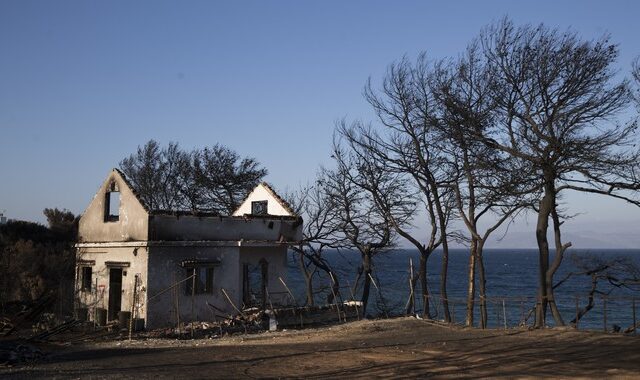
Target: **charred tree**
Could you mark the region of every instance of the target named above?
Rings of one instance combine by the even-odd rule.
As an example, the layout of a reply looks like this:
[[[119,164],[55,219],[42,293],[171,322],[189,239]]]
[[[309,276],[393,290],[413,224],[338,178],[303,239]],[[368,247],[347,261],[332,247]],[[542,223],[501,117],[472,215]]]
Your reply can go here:
[[[540,264],[536,326],[543,327],[546,323],[547,308],[549,308],[557,325],[564,323],[555,302],[553,278],[570,243],[563,243],[560,232],[563,217],[558,213],[559,193],[569,190],[601,194],[622,199],[638,205],[637,195],[626,191],[640,188],[638,178],[638,150],[632,146],[636,140],[634,124],[621,125],[611,121],[630,105],[631,96],[628,80],[616,81],[613,67],[618,55],[618,48],[606,36],[593,41],[583,41],[575,32],[563,32],[540,25],[516,27],[506,19],[482,30],[480,41],[487,67],[491,70],[491,95],[499,110],[499,115],[489,131],[478,131],[477,135],[488,147],[499,150],[528,163],[536,173],[542,196],[536,206],[537,216],[536,234]],[[556,255],[551,260],[549,243],[547,237],[551,220]]]

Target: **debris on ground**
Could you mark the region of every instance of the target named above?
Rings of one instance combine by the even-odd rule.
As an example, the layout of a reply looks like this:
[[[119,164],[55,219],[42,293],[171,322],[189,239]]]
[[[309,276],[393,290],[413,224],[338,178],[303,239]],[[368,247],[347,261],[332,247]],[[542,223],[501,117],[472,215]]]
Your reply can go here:
[[[27,364],[36,362],[45,358],[46,355],[38,348],[30,344],[16,343],[0,343],[0,366],[12,366],[18,364]]]
[[[0,336],[8,336],[18,329],[30,323],[39,318],[42,313],[54,302],[56,298],[55,293],[49,292],[31,304],[20,304],[21,309],[9,315],[5,315],[0,322]]]

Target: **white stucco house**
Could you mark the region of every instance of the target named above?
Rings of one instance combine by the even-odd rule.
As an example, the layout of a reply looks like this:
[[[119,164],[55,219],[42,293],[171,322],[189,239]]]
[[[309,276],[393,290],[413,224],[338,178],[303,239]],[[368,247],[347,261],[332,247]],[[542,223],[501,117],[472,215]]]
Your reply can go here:
[[[77,248],[76,292],[79,310],[88,311],[90,320],[105,314],[107,320],[117,319],[119,311],[134,311],[134,318],[143,318],[147,328],[174,326],[177,321],[210,320],[216,315],[234,314],[237,307],[285,302],[286,291],[278,277],[287,278],[286,254],[288,245],[297,243],[302,237],[302,219],[292,211],[288,204],[266,183],[258,185],[231,216],[175,211],[169,212],[149,209],[140,199],[121,172],[115,168],[108,176],[80,218]]]

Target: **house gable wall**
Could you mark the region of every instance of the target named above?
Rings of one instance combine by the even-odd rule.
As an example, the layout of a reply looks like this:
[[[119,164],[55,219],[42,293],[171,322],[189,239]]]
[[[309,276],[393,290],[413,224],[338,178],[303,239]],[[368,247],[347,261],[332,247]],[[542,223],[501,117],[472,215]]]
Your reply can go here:
[[[233,214],[233,216],[240,216],[252,213],[252,202],[259,201],[267,201],[267,212],[269,215],[288,216],[294,216],[294,214],[289,207],[268,185],[262,183],[257,186],[251,192],[243,202]]]
[[[80,242],[108,242],[131,241],[144,241],[148,239],[148,213],[138,199],[135,194],[117,170],[113,170],[104,182],[80,219],[78,236]],[[120,192],[119,217],[117,221],[105,221],[106,195],[112,185]]]

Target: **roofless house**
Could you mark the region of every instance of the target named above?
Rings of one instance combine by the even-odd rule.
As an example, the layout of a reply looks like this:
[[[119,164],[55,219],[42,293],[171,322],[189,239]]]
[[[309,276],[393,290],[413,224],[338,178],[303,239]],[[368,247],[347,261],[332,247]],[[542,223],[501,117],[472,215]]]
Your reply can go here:
[[[302,235],[302,219],[265,183],[258,185],[231,216],[175,211],[170,212],[150,209],[142,202],[121,172],[115,168],[106,179],[80,219],[76,281],[79,307],[88,309],[90,318],[106,314],[108,320],[116,319],[120,311],[134,311],[134,317],[145,319],[147,328],[154,328],[175,325],[176,321],[210,320],[213,314],[235,314],[232,303],[238,307],[263,304],[268,301],[275,304],[285,301],[286,290],[277,277],[287,278],[286,247],[300,240]]]

